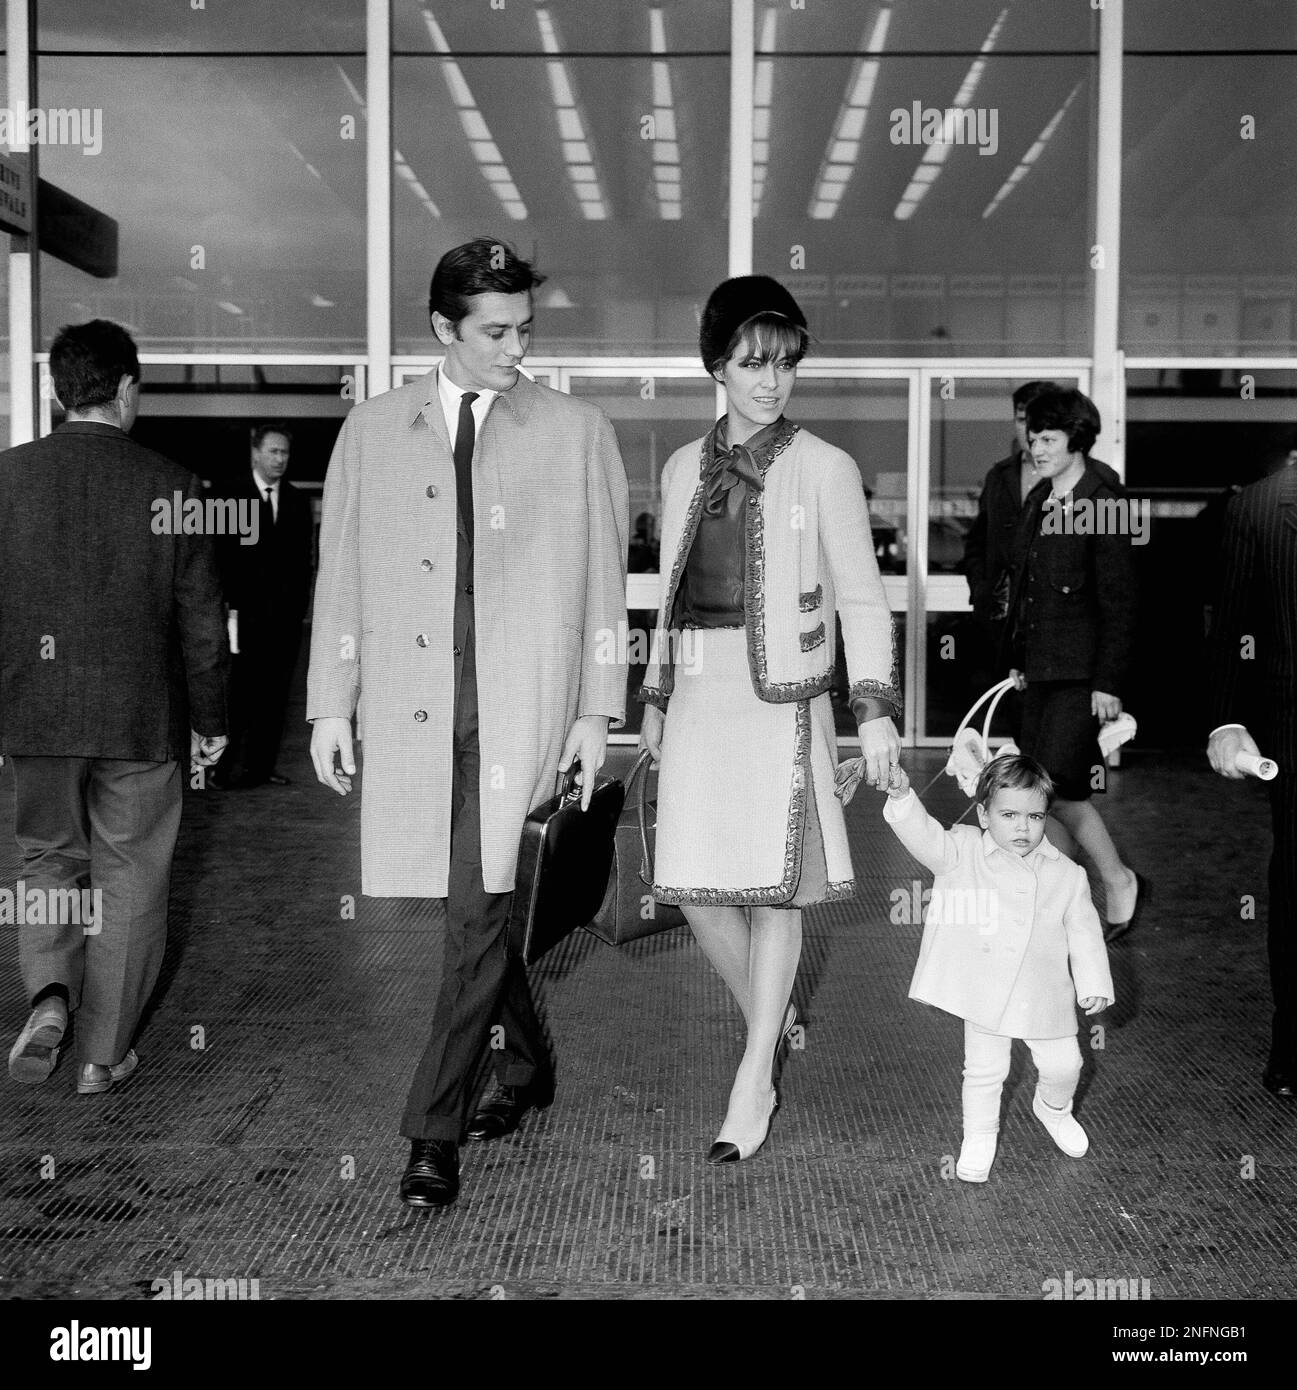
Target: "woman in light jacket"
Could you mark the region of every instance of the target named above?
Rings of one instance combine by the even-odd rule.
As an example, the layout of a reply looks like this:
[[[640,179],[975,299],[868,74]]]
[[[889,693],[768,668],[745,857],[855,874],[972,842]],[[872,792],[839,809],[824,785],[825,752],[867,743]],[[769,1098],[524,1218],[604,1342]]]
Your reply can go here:
[[[704,366],[726,390],[727,412],[707,436],[673,453],[663,472],[661,599],[655,645],[639,698],[646,704],[641,742],[660,766],[654,898],[681,906],[699,943],[734,995],[747,1023],[747,1043],[709,1162],[745,1160],[763,1144],[777,1100],[771,1076],[777,1047],[796,1019],[790,1000],[801,949],[801,907],[853,896],[854,883],[842,808],[833,791],[837,756],[831,697],[836,617],[842,620],[852,703],[870,786],[885,787],[899,761],[899,693],[892,624],[877,567],[860,473],[850,457],[784,417],[808,337],[804,315],[788,291],[767,276],[727,280],[712,294],[701,320],[700,345]]]

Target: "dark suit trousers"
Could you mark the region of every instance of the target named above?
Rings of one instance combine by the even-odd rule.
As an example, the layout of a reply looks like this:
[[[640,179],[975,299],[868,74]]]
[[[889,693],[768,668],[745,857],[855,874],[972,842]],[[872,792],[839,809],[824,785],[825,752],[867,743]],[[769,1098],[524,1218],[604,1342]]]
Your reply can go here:
[[[487,893],[484,888],[481,859],[477,685],[471,627],[467,634],[455,708],[451,844],[442,979],[432,1018],[430,1039],[414,1075],[401,1123],[401,1134],[412,1139],[462,1140],[469,1120],[475,1081],[485,1053],[490,1053],[498,1081],[507,1085],[552,1090],[552,1070],[544,1035],[536,1015],[523,963],[506,955],[506,931],[512,893]]]
[[[1280,775],[1268,786],[1271,802],[1274,843],[1269,872],[1268,949],[1275,1008],[1271,1059],[1286,1070],[1297,1069],[1297,767],[1281,764]]]
[[[54,983],[65,986],[76,1015],[76,1053],[79,1061],[112,1066],[125,1056],[160,970],[165,946],[170,870],[181,817],[182,783],[179,763],[75,758],[13,756],[17,841],[23,857],[22,876],[27,891],[90,888],[100,893],[101,916],[88,933],[81,922],[25,923],[19,927],[20,970],[29,999]]]
[[[288,701],[303,634],[301,619],[270,619],[239,612],[239,653],[232,657],[230,687],[231,745],[219,766],[228,776],[241,772],[263,780],[273,772],[279,753]]]

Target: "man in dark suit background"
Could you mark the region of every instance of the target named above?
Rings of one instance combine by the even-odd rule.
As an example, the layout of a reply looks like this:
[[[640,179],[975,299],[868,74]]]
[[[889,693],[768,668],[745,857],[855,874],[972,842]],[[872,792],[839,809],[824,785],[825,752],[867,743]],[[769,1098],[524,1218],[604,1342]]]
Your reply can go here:
[[[158,975],[165,945],[170,868],[181,817],[183,756],[202,766],[213,764],[224,748],[227,645],[213,547],[205,534],[178,534],[172,518],[185,506],[202,506],[202,485],[192,473],[127,438],[138,409],[140,368],[134,342],[118,324],[97,320],[61,330],[51,349],[49,372],[68,419],[49,437],[0,453],[0,760],[11,760],[27,919],[19,927],[19,963],[32,1011],[9,1056],[9,1075],[20,1082],[43,1082],[54,1069],[71,1014],[76,1014],[77,1089],[82,1095],[105,1091],[131,1074],[139,1060],[130,1044]],[[57,909],[85,889],[99,898],[90,924]],[[29,911],[33,893],[52,910]]]
[[[281,424],[263,424],[252,431],[251,465],[226,495],[256,511],[256,524],[249,536],[222,535],[218,543],[222,582],[238,648],[233,657],[230,693],[231,746],[217,782],[225,777],[231,786],[284,785],[290,780],[276,769],[291,685],[301,646],[304,619],[309,602],[312,566],[312,519],[309,499],[285,480],[293,442],[290,431]]]
[[[1269,784],[1274,845],[1269,870],[1268,950],[1274,1005],[1270,1054],[1261,1079],[1269,1091],[1288,1100],[1297,1097],[1297,758],[1297,465],[1296,433],[1279,450],[1276,472],[1239,492],[1227,506],[1222,549],[1223,574],[1209,642],[1209,695],[1213,725],[1206,754],[1214,771],[1233,780],[1245,775],[1235,766],[1239,753],[1261,753],[1279,763],[1279,776]]]
[[[1054,383],[1036,380],[1025,383],[1013,391],[1014,441],[1009,455],[992,466],[985,477],[978,504],[978,514],[965,539],[963,571],[967,578],[974,615],[986,626],[995,651],[1008,599],[1008,575],[1013,563],[1013,541],[1018,519],[1028,494],[1040,480],[1034,469],[1026,438],[1026,407],[1041,391],[1056,389]]]

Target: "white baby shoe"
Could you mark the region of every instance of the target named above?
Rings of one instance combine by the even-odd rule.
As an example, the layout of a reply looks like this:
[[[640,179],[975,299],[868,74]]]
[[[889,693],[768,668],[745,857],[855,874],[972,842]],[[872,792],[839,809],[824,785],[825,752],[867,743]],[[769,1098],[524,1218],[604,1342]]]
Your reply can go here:
[[[1064,1110],[1055,1109],[1044,1102],[1037,1091],[1033,1099],[1033,1112],[1049,1132],[1056,1145],[1067,1155],[1076,1158],[1084,1156],[1088,1149],[1088,1138],[1084,1130],[1073,1116],[1071,1101]]]
[[[956,1166],[956,1177],[967,1182],[987,1182],[995,1156],[997,1145],[997,1134],[993,1133],[965,1135]]]

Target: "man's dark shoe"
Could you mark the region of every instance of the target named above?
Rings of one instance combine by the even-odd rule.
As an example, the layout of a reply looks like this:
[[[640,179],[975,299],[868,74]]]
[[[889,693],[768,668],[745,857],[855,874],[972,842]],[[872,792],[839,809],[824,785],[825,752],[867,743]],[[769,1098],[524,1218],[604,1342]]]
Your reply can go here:
[[[1266,1068],[1262,1076],[1262,1082],[1266,1089],[1276,1096],[1285,1099],[1297,1099],[1297,1068],[1286,1067],[1272,1062]]]
[[[516,1130],[528,1109],[544,1109],[553,1099],[553,1088],[507,1086],[497,1081],[474,1115],[467,1131],[467,1138],[481,1142],[496,1140]]]
[[[66,1001],[61,996],[51,996],[44,999],[33,1008],[28,1020],[13,1046],[8,1061],[10,1075],[13,1080],[27,1084],[38,1084],[47,1080],[57,1063],[61,1045],[68,1025],[68,1009]]]
[[[456,1199],[459,1189],[459,1160],[457,1143],[449,1140],[413,1140],[411,1144],[411,1156],[400,1182],[400,1197],[406,1205],[421,1208],[446,1206]]]

